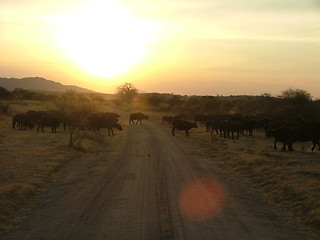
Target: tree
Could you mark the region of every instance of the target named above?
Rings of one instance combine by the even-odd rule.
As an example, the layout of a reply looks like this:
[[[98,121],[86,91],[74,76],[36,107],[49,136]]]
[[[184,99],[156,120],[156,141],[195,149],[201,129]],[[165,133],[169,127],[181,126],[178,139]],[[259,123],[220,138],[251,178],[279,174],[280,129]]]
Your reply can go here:
[[[72,96],[65,95],[55,102],[57,109],[58,114],[60,115],[67,127],[69,131],[69,141],[68,146],[70,147],[79,146],[83,138],[83,131],[87,128],[89,121],[88,117],[96,110],[96,106],[92,102],[88,101],[80,101]]]
[[[308,114],[309,116],[309,106],[312,102],[312,96],[307,91],[299,89],[294,89],[290,88],[282,92],[280,96],[284,102],[283,101],[284,104],[281,110],[287,117],[296,118],[305,118]]]
[[[0,87],[0,99],[9,99],[11,95],[11,93],[6,89],[2,87]]]
[[[150,106],[155,107],[159,107],[163,101],[163,97],[160,95],[162,94],[156,93],[155,92],[147,95],[146,96],[147,102]]]
[[[183,104],[183,100],[182,100],[181,96],[177,95],[171,95],[167,100],[166,102],[171,106],[178,105],[178,106]]]
[[[309,102],[312,101],[312,97],[310,93],[304,90],[299,89],[294,89],[290,88],[282,92],[282,93],[280,96],[280,97],[289,101],[296,105],[304,104]]]
[[[72,110],[67,112],[66,116],[67,122],[68,120],[67,125],[69,132],[69,141],[68,146],[72,147],[76,145],[80,145],[81,141],[83,138],[83,130],[85,130],[87,126],[88,122],[88,117],[91,113],[91,109],[86,108],[86,106],[82,106],[82,108],[78,108],[78,109],[73,108]]]
[[[116,93],[122,101],[125,101],[127,103],[131,103],[136,95],[138,91],[137,90],[134,86],[133,84],[129,83],[124,83],[124,84],[118,87],[117,86]]]

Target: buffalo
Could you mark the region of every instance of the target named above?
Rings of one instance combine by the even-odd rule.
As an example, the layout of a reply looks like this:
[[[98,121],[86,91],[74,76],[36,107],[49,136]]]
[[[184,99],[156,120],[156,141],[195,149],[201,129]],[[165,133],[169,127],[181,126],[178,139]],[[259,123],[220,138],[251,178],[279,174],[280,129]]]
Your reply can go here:
[[[172,123],[172,120],[175,118],[172,116],[163,116],[162,119],[162,123],[167,122],[168,123]]]
[[[112,119],[116,122],[118,122],[120,117],[120,114],[113,112],[108,112],[104,113],[106,116],[108,118]]]
[[[291,128],[289,135],[288,146],[289,151],[294,151],[294,150],[292,146],[294,142],[304,142],[311,141],[313,144],[311,151],[314,151],[316,145],[318,144],[320,151],[320,145],[319,141],[320,137],[320,123],[312,122],[307,122],[305,123]]]
[[[129,120],[129,124],[133,123],[134,124],[138,124],[139,121],[141,126],[142,124],[142,120],[144,119],[148,119],[148,115],[146,115],[140,112],[136,113],[131,113],[130,116]],[[134,120],[137,120],[135,123]]]
[[[115,128],[121,131],[123,130],[121,125],[118,122],[118,115],[116,118],[114,114],[110,115],[109,113],[104,113],[100,112],[102,113],[94,113],[89,116],[89,129],[98,131],[102,128],[106,128],[108,129],[108,133],[109,137],[111,134],[114,136],[113,128]]]
[[[290,134],[291,128],[289,127],[278,127],[280,128],[271,129],[267,130],[266,135],[266,136],[270,138],[270,137],[274,137],[275,138],[274,143],[274,149],[278,148],[277,147],[277,142],[281,142],[283,143],[283,147],[281,149],[282,151],[286,151],[286,147],[290,138]]]
[[[30,117],[27,113],[20,113],[22,114],[17,114],[12,117],[12,128],[14,128],[18,127],[18,130],[26,130],[27,128],[32,129],[35,125]]]
[[[218,125],[219,127],[220,133],[220,137],[229,138],[234,139],[234,133],[236,133],[236,138],[239,139],[240,128],[240,124],[239,122],[234,120],[230,120],[226,119],[227,120],[221,120]],[[231,133],[231,137],[230,135]]]
[[[56,133],[57,127],[59,127],[61,122],[62,122],[61,116],[56,112],[52,111],[38,111],[30,110],[25,114],[27,114],[34,124],[37,125],[37,133],[41,129],[42,132],[44,132],[44,127],[50,127],[52,133]]]
[[[313,144],[311,151],[315,151],[314,150],[317,144],[319,145],[319,151],[320,149],[320,145],[319,141],[320,137],[320,123],[314,122],[305,122],[295,123],[291,121],[287,121],[282,123],[277,127],[272,129],[267,130],[266,137],[275,137],[274,145],[274,149],[276,149],[276,143],[279,141],[283,143],[282,151],[285,151],[287,146],[289,151],[294,151],[293,146],[293,142],[304,142],[311,141]]]
[[[193,128],[197,128],[197,127],[196,123],[183,120],[175,119],[172,122],[172,135],[175,136],[175,129],[182,130],[186,131],[185,132],[185,135],[188,136],[189,136],[189,130]]]
[[[108,130],[108,134],[110,137],[111,133],[113,137],[114,135],[113,128],[115,128],[119,130],[120,131],[122,131],[123,130],[121,125],[118,123],[113,119],[109,118],[104,118],[106,119],[99,119],[99,123],[98,125],[99,129],[102,128],[107,128]]]
[[[39,132],[40,128],[42,132],[44,132],[44,127],[50,127],[52,133],[56,133],[57,127],[59,127],[61,120],[58,116],[53,113],[49,112],[43,112],[38,120],[36,121],[37,125],[37,132]]]

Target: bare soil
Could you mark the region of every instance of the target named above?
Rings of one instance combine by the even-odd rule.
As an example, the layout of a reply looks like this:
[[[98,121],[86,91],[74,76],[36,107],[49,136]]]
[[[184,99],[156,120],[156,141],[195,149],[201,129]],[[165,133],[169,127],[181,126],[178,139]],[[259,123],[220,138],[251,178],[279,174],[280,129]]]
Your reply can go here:
[[[24,218],[18,229],[0,235],[1,239],[6,240],[69,239],[67,240],[96,239],[214,239],[268,240],[279,239],[304,240],[309,238],[298,233],[292,224],[284,219],[280,211],[268,204],[264,197],[236,176],[231,176],[218,165],[223,156],[216,151],[211,151],[212,158],[207,157],[192,136],[188,138],[180,134],[173,138],[167,126],[145,121],[142,125],[125,126],[123,133],[115,136],[104,151],[93,154],[88,154],[71,162],[62,168],[46,191],[37,196],[37,203],[32,212]]]

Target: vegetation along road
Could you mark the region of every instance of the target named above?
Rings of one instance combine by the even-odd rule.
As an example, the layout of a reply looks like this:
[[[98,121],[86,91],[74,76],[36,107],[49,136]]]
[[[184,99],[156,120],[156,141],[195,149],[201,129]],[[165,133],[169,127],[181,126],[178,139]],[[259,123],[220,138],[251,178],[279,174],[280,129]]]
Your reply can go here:
[[[182,134],[178,134],[174,137],[168,129],[158,123],[144,122],[143,125],[133,125],[127,126],[123,134],[116,135],[108,148],[113,150],[88,155],[83,158],[68,164],[57,174],[56,178],[46,192],[40,195],[37,207],[23,220],[19,229],[6,233],[1,234],[1,239],[6,240],[69,239],[67,240],[96,239],[207,239],[224,240],[228,239],[237,240],[300,239],[308,239],[296,233],[294,229],[279,216],[277,211],[267,204],[260,195],[238,179],[227,175],[215,165],[215,162],[198,153],[198,147],[191,141],[192,137],[186,137]]]

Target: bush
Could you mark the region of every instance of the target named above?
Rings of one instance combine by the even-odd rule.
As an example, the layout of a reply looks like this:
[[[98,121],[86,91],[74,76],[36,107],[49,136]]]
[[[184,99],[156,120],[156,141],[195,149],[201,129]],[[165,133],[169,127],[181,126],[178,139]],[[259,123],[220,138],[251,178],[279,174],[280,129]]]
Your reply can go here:
[[[92,101],[78,101],[74,95],[70,96],[64,94],[57,102],[56,100],[56,105],[58,109],[58,114],[63,117],[68,129],[70,134],[68,146],[70,147],[79,146],[83,138],[83,131],[87,129],[88,123],[88,117],[96,110],[96,106],[94,105]]]
[[[119,99],[127,103],[131,103],[137,94],[138,91],[137,90],[133,85],[134,84],[128,83],[124,83],[124,84],[118,87],[117,86],[116,94],[118,95]]]
[[[11,97],[11,93],[6,89],[2,87],[0,87],[0,99],[9,99]]]

